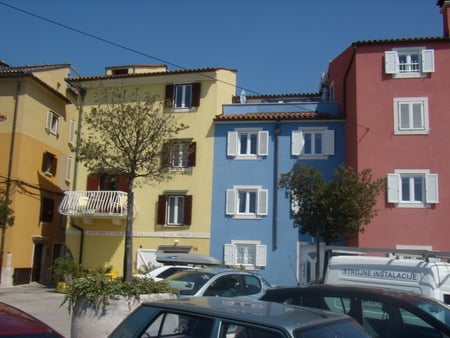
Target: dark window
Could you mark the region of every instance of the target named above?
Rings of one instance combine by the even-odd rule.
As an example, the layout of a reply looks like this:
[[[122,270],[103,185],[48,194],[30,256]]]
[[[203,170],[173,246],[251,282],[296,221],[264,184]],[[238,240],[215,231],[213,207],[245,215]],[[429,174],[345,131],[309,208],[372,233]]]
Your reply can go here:
[[[174,140],[164,146],[163,157],[163,166],[167,168],[185,168],[194,167],[196,163],[196,142],[185,141],[179,140]]]
[[[191,225],[192,209],[192,195],[186,195],[168,194],[166,195],[160,195],[158,199],[158,211],[157,220],[159,225],[178,226]]]
[[[55,176],[56,175],[57,161],[56,156],[53,154],[48,152],[44,152],[43,156],[42,167],[42,171],[47,175]]]
[[[43,222],[48,223],[52,222],[53,218],[54,206],[54,200],[47,198],[43,197],[41,201],[41,206],[40,221]]]
[[[122,191],[126,192],[128,187],[128,179],[125,174],[121,175],[96,174],[93,174],[88,176],[87,181],[87,190],[92,191]]]
[[[165,93],[165,103],[167,107],[176,108],[184,108],[199,107],[200,103],[200,90],[201,88],[200,83],[192,83],[190,84],[185,84],[167,85]]]

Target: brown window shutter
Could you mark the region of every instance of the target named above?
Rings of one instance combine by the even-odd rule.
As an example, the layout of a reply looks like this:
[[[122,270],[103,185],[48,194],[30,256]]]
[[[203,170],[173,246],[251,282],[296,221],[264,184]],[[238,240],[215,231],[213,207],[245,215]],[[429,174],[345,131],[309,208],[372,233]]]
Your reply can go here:
[[[173,103],[174,93],[174,85],[166,85],[165,92],[165,106],[168,107],[172,107]]]
[[[171,151],[171,143],[165,143],[163,146],[161,157],[161,164],[162,168],[168,168],[170,167]]]
[[[166,222],[166,208],[167,196],[165,195],[159,195],[158,197],[157,224],[162,225],[164,225]]]
[[[127,192],[128,190],[128,184],[129,180],[127,174],[120,174],[118,178],[118,190],[120,191]]]
[[[201,87],[200,83],[193,83],[192,86],[192,106],[195,107],[199,107],[200,105],[200,93]]]
[[[95,191],[99,190],[100,181],[100,177],[97,175],[92,174],[88,176],[87,181],[87,190],[90,191]]]
[[[195,167],[196,163],[196,142],[191,142],[189,146],[188,166],[189,167]]]
[[[184,198],[185,201],[184,206],[184,214],[183,225],[191,225],[192,213],[192,195],[186,195]]]

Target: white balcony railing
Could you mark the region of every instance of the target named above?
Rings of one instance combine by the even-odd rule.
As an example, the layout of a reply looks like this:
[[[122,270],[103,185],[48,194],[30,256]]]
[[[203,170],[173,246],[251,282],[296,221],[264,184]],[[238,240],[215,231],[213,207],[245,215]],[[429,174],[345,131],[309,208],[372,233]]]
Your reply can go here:
[[[127,193],[120,191],[66,191],[63,199],[59,207],[59,212],[64,215],[75,217],[94,218],[112,218],[113,220],[116,218],[126,218],[127,214]],[[134,218],[137,214],[137,210],[134,204]]]

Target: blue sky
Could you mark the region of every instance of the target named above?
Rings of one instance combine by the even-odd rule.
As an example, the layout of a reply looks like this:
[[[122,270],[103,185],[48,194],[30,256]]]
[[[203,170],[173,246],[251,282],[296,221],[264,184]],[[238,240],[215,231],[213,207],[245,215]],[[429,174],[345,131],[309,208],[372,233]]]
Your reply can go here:
[[[221,67],[236,69],[238,86],[246,89],[248,94],[317,93],[321,73],[326,71],[329,62],[357,40],[443,36],[441,13],[434,0],[119,0],[0,0],[1,60],[12,66],[69,63],[82,75],[102,75],[106,66],[133,64],[166,63],[171,70],[186,68]],[[110,43],[95,39],[85,34],[96,36]]]

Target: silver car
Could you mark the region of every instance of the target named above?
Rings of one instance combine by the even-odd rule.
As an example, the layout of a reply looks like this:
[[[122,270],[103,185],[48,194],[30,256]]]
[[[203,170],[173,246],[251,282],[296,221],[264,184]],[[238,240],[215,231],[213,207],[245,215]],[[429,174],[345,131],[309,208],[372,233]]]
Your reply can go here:
[[[179,290],[180,297],[214,296],[231,297],[244,297],[257,299],[263,295],[267,289],[271,287],[270,283],[265,280],[261,275],[247,270],[238,270],[218,268],[207,268],[201,269],[189,270],[177,273],[165,279],[171,286]]]
[[[369,338],[358,323],[348,316],[314,309],[302,308],[283,304],[233,298],[213,297],[196,297],[190,298],[162,301],[142,304],[121,323],[111,334],[110,338],[157,337],[188,338],[320,338],[333,338],[337,337],[354,338]]]

